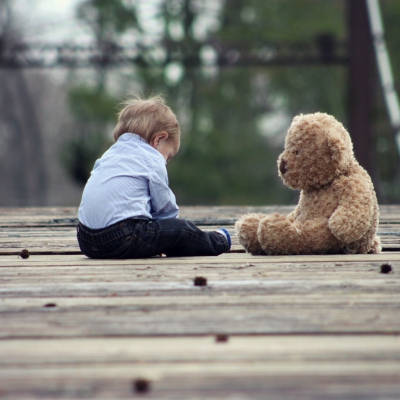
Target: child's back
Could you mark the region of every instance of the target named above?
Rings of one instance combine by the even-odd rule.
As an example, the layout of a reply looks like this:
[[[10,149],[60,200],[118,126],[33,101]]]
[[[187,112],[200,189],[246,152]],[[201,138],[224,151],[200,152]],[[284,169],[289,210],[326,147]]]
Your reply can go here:
[[[93,170],[84,190],[78,216],[81,223],[92,229],[100,229],[127,218],[144,218],[148,219],[167,218],[175,218],[178,214],[178,208],[174,195],[168,186],[168,178],[164,159],[160,153],[152,147],[142,138],[135,134],[125,133],[118,140],[95,164]]]

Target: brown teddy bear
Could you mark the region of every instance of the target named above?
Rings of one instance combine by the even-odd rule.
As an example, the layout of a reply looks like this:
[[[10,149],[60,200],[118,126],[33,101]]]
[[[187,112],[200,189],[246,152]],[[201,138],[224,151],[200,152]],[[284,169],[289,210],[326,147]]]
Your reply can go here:
[[[295,117],[289,129],[285,142],[285,149],[278,159],[279,174],[285,184],[293,189],[301,190],[299,202],[294,211],[288,215],[275,213],[270,215],[260,214],[248,214],[241,217],[236,223],[236,231],[239,241],[247,251],[255,255],[260,254],[276,255],[295,254],[358,253],[377,253],[381,251],[380,238],[376,235],[378,224],[378,203],[371,179],[368,174],[359,164],[354,157],[350,136],[341,123],[331,116],[324,113],[314,113]]]

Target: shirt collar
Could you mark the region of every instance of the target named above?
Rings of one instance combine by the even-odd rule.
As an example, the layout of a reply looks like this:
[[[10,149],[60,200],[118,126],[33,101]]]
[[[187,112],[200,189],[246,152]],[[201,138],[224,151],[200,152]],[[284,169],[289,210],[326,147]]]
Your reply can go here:
[[[155,149],[143,138],[140,135],[133,133],[128,132],[123,134],[118,138],[118,140],[122,139],[122,141],[131,141],[131,140],[147,145],[146,148],[148,149],[154,154],[163,160],[164,163],[167,164],[167,162],[162,155],[162,154]]]

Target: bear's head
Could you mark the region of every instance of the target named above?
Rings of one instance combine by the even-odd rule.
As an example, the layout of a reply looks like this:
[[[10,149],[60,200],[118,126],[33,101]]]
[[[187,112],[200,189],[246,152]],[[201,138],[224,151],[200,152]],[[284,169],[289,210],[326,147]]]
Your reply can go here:
[[[320,188],[330,183],[337,177],[347,172],[355,161],[350,137],[344,126],[329,114],[317,113],[296,116],[293,120],[285,140],[285,149],[278,159],[278,166],[279,174],[285,184],[293,189],[308,190]]]

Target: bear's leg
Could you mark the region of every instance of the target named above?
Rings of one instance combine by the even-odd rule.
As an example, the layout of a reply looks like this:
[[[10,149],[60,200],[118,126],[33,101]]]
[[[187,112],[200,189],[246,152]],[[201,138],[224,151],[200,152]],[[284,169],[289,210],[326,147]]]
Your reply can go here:
[[[236,222],[235,226],[236,234],[240,244],[243,245],[246,251],[254,255],[264,254],[257,237],[257,232],[260,220],[265,217],[265,214],[253,214],[247,214],[243,216]]]
[[[260,222],[258,230],[258,239],[264,252],[269,255],[288,254],[296,254],[293,249],[297,249],[300,245],[301,241],[301,236],[299,231],[292,220],[289,220],[286,215],[274,213],[263,218]]]
[[[318,218],[314,220],[309,220],[302,224],[285,215],[279,214],[273,214],[260,221],[258,236],[259,241],[264,252],[268,254],[319,254],[327,252],[340,247],[339,242],[332,234],[328,227],[328,220],[325,218]]]
[[[375,237],[373,241],[373,244],[369,252],[369,253],[376,254],[380,253],[382,250],[380,237],[376,236]]]

